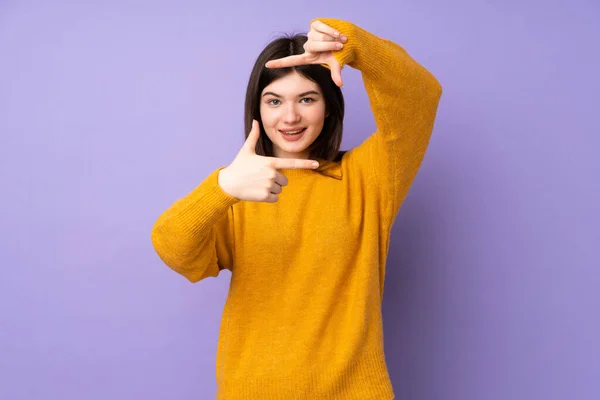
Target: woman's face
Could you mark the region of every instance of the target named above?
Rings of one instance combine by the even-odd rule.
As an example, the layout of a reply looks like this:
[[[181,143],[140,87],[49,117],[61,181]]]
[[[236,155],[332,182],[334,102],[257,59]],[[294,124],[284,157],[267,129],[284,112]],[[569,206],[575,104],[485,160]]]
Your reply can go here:
[[[275,157],[284,158],[295,158],[308,159],[311,145],[321,133],[326,115],[326,104],[321,90],[318,84],[295,72],[289,74],[274,81],[262,90],[260,102],[260,113],[264,129],[267,135],[272,142]]]

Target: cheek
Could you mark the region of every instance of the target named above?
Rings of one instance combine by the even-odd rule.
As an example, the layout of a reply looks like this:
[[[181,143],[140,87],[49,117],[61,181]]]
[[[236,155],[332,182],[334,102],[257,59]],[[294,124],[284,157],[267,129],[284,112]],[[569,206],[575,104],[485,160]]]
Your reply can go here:
[[[275,137],[274,128],[277,124],[277,119],[273,110],[266,107],[260,106],[260,115],[262,122],[263,127],[268,138],[273,142],[275,141]]]
[[[324,123],[325,115],[325,109],[324,105],[319,107],[312,107],[309,112],[307,116],[313,124],[322,124]]]
[[[268,107],[261,106],[260,109],[261,119],[264,127],[267,128],[273,125],[276,121],[276,116],[272,109],[266,108]]]

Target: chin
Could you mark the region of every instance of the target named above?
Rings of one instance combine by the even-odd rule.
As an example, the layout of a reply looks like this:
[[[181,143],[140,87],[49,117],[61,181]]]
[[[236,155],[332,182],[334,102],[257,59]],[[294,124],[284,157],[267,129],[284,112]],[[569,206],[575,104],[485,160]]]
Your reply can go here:
[[[309,146],[291,146],[285,144],[285,143],[283,144],[277,144],[278,147],[283,151],[290,154],[299,154],[303,153],[307,151]]]

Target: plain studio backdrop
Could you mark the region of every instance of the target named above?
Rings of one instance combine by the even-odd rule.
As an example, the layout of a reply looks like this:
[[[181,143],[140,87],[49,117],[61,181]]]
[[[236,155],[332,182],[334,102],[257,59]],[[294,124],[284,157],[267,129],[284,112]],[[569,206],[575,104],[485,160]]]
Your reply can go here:
[[[430,146],[420,171],[394,225],[383,304],[387,361],[398,400],[594,400],[600,398],[600,204],[599,73],[600,5],[596,0],[487,2],[471,0],[306,1],[31,1],[3,0],[0,7],[0,396],[5,400],[213,399],[215,395],[215,357],[220,319],[231,275],[228,271],[194,285],[164,266],[151,247],[150,232],[158,215],[201,182],[211,171],[232,161],[243,141],[243,103],[249,71],[262,48],[280,33],[306,32],[311,19],[322,16],[348,20],[404,47],[442,82],[444,92]],[[344,71],[347,108],[343,149],[355,147],[376,129],[360,74],[348,66]]]

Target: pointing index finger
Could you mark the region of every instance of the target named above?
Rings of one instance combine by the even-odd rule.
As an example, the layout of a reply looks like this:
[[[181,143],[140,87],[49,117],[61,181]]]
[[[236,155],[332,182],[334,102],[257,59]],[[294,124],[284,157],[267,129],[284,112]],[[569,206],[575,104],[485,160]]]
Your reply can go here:
[[[305,56],[303,53],[298,55],[294,55],[274,60],[268,61],[265,66],[268,68],[285,68],[289,67],[302,65],[308,63],[304,60]]]
[[[313,160],[299,159],[275,158],[275,156],[272,160],[272,164],[275,169],[313,169],[318,168],[319,164],[318,162]]]

